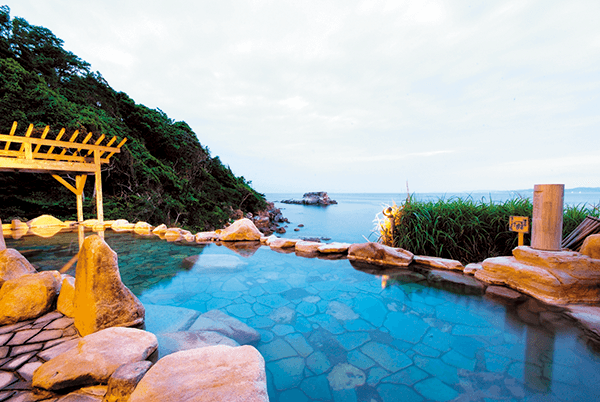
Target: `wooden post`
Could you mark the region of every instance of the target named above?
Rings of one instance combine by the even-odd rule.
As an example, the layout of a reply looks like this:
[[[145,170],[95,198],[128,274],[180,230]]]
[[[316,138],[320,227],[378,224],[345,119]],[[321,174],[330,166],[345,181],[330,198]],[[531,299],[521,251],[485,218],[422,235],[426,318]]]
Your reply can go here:
[[[533,209],[532,230],[531,247],[539,250],[556,251],[561,251],[561,246],[563,219],[564,189],[564,184],[551,184],[547,185],[534,185]]]
[[[97,217],[99,224],[103,224],[104,220],[103,209],[102,186],[101,172],[100,155],[100,151],[94,150],[95,175],[96,204],[97,212]]]
[[[87,176],[85,175],[76,175],[76,184],[77,194],[76,192],[77,200],[77,218],[79,223],[83,222],[84,218],[83,213],[83,189]]]

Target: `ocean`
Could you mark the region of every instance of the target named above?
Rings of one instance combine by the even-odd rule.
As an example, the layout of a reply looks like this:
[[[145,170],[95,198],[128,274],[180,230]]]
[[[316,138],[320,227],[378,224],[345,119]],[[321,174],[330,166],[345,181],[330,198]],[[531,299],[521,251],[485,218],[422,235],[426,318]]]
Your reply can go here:
[[[331,205],[324,207],[280,203],[281,200],[296,199],[302,199],[302,193],[267,193],[266,198],[280,208],[283,214],[290,222],[287,226],[285,237],[296,238],[317,238],[334,241],[353,243],[372,241],[376,241],[379,235],[375,230],[377,218],[382,218],[381,212],[393,203],[400,204],[406,199],[407,195],[399,193],[328,193],[331,199],[337,200],[338,204]],[[494,201],[501,202],[509,199],[522,197],[533,199],[533,189],[529,190],[475,192],[467,193],[412,193],[416,199],[425,201],[441,199],[450,199],[455,197],[470,198],[476,201]],[[580,205],[595,206],[600,205],[600,189],[592,188],[565,189],[564,200],[565,205]]]

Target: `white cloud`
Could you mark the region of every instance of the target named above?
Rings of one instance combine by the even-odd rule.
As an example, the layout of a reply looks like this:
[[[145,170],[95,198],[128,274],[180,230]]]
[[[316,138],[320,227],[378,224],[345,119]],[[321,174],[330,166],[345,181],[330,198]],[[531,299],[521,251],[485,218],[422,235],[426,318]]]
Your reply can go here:
[[[395,172],[401,193],[408,178],[414,191],[450,191],[525,188],[544,178],[558,177],[568,186],[594,179],[587,171],[598,167],[588,159],[600,151],[598,139],[600,94],[600,29],[596,21],[600,11],[600,2],[590,1],[515,0],[477,4],[467,1],[307,1],[299,2],[257,1],[187,2],[180,0],[164,3],[136,0],[92,3],[73,0],[21,0],[12,7],[12,15],[22,16],[34,24],[46,26],[65,41],[65,47],[92,64],[116,88],[149,107],[159,107],[175,119],[188,121],[204,144],[264,193],[286,189],[301,192],[310,187],[334,191],[390,191],[389,171]]]

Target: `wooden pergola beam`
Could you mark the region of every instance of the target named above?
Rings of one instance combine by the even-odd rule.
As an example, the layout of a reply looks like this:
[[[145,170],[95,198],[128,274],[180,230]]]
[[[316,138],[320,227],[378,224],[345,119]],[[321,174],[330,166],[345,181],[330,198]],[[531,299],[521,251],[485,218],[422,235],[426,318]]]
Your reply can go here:
[[[100,145],[105,138],[104,133],[92,144],[87,144],[93,135],[90,131],[81,143],[75,142],[79,134],[78,129],[73,133],[68,141],[61,141],[66,129],[61,129],[55,140],[45,139],[50,129],[47,125],[40,138],[31,137],[33,130],[33,124],[30,124],[24,137],[15,135],[18,122],[14,122],[8,135],[0,134],[0,143],[5,142],[4,148],[0,150],[0,171],[9,171],[39,173],[50,173],[59,182],[76,195],[77,199],[77,215],[79,223],[83,221],[83,190],[88,175],[95,174],[96,205],[98,222],[104,222],[101,171],[101,165],[107,163],[115,153],[119,153],[127,138],[123,139],[116,147],[111,145],[117,141],[116,135],[105,145]],[[61,173],[76,173],[76,182],[74,186],[61,177]],[[10,148],[11,143],[21,144],[18,151]],[[38,152],[41,146],[47,146],[50,148],[45,152]],[[60,149],[60,153],[52,153],[56,149]],[[102,158],[105,153],[109,154]],[[84,151],[88,152],[83,156]]]

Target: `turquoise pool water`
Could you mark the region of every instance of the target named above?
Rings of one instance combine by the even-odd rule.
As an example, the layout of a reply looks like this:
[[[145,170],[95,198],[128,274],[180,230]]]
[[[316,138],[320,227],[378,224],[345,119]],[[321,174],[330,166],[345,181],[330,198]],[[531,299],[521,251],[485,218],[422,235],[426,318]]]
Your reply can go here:
[[[265,358],[270,401],[355,401],[366,402],[417,401],[599,401],[600,355],[593,351],[580,332],[556,310],[531,299],[518,306],[506,306],[477,295],[447,290],[445,285],[427,281],[427,270],[392,277],[382,289],[381,278],[354,268],[347,260],[325,260],[278,253],[264,246],[233,251],[223,246],[178,244],[127,234],[116,234],[108,231],[105,239],[118,254],[122,279],[144,304],[165,305],[204,311],[218,309],[258,330],[262,338],[256,346]],[[60,269],[77,249],[77,235],[65,234],[49,239],[26,237],[16,241],[7,239],[7,246],[19,249],[40,269]],[[181,263],[184,257],[200,255],[198,265],[186,270]]]

